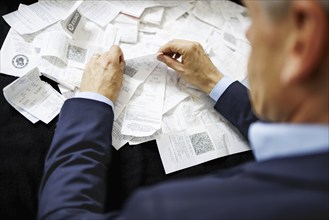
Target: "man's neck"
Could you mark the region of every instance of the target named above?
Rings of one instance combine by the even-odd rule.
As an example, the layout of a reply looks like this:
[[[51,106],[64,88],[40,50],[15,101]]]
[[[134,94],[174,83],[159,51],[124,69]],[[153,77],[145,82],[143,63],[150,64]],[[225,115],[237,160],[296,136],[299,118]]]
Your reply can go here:
[[[287,122],[296,123],[306,123],[325,124],[329,124],[329,109],[328,94],[323,94],[323,97],[316,96],[309,97],[305,96],[304,100],[300,103],[301,104],[296,106],[295,110],[288,119]]]

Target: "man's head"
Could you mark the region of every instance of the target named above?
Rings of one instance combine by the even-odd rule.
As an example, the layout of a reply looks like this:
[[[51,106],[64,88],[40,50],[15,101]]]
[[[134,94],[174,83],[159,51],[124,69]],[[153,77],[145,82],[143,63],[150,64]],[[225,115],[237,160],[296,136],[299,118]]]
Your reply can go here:
[[[329,82],[329,71],[328,67],[329,61],[329,47],[328,36],[329,32],[328,23],[328,4],[327,0],[264,0],[255,1],[251,0],[246,0],[246,4],[248,8],[252,20],[252,24],[247,32],[247,36],[250,41],[252,48],[248,68],[251,91],[251,98],[255,112],[262,118],[273,121],[307,123],[307,122],[324,123],[328,123],[329,107],[328,86]]]

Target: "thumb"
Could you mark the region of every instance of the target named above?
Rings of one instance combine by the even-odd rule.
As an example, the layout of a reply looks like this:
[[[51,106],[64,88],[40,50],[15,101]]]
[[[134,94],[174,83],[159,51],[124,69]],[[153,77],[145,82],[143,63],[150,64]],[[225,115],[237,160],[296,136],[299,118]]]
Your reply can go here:
[[[160,53],[157,55],[157,59],[162,62],[166,64],[169,67],[177,71],[178,72],[183,72],[183,66],[184,68],[183,64],[178,61],[177,60],[165,55],[161,53]]]

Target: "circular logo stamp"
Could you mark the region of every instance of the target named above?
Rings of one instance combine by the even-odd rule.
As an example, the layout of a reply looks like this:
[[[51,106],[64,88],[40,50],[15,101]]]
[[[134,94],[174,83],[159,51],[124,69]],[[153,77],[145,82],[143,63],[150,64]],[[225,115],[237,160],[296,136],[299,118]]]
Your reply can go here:
[[[15,58],[12,59],[12,63],[15,68],[21,69],[27,66],[29,62],[29,61],[28,57],[22,54],[19,54],[13,57]]]

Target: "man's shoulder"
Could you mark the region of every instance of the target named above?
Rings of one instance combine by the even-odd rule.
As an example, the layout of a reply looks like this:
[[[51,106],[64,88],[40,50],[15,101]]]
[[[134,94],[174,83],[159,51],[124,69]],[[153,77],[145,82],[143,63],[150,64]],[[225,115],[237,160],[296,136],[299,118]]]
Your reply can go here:
[[[328,162],[328,155],[321,154],[302,158],[291,158],[289,163],[282,160],[273,161],[267,164],[261,163],[251,163],[229,171],[219,172],[202,177],[179,181],[175,181],[144,189],[137,192],[127,205],[124,213],[133,213],[153,218],[157,216],[165,216],[168,218],[205,218],[217,216],[221,218],[242,218],[247,216],[255,218],[264,218],[276,216],[275,211],[278,211],[277,217],[292,216],[307,216],[314,212],[318,212],[320,217],[323,215],[328,215],[326,205],[328,205],[328,186],[328,171],[327,178],[319,177],[325,173],[327,168],[322,168],[320,172],[317,171],[321,164]],[[277,172],[280,168],[282,171],[281,161],[288,167],[284,172]],[[301,207],[310,207],[308,210],[300,211]],[[313,163],[319,163],[318,167],[309,164]],[[323,203],[316,207],[311,204]],[[306,166],[300,166],[305,162]],[[296,170],[299,165],[300,167],[299,171]],[[260,209],[263,205],[264,209]]]
[[[283,181],[296,181],[297,186],[306,182],[314,183],[315,182],[322,183],[327,185],[329,181],[329,155],[327,151],[322,153],[317,153],[306,155],[295,156],[283,158],[279,158],[270,160],[255,164],[251,164],[246,167],[248,173],[265,177],[266,176],[271,177],[273,180],[276,176],[278,180]],[[318,185],[310,184],[310,186],[316,187]]]

